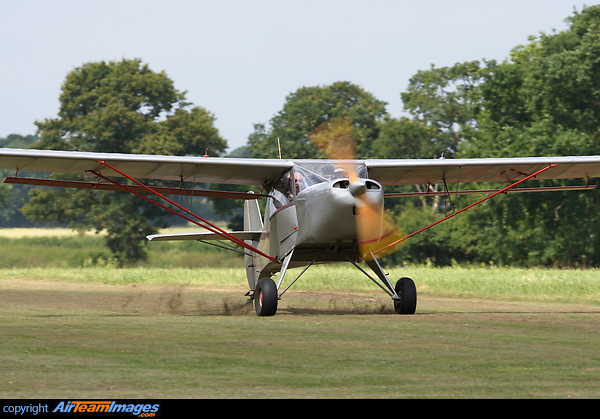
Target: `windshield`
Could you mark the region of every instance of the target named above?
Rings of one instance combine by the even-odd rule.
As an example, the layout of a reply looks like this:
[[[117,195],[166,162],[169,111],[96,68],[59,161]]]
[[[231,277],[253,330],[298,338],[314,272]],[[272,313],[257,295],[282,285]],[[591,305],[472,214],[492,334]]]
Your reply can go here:
[[[307,162],[301,161],[295,163],[293,169],[285,174],[275,185],[271,195],[274,199],[273,204],[278,208],[289,203],[297,193],[311,186],[337,179],[350,177],[341,166],[341,164],[331,161],[324,160],[315,162],[316,161]],[[367,169],[365,163],[356,163],[354,169],[360,178],[367,178]]]
[[[335,162],[329,161],[316,162],[296,162],[293,169],[294,176],[294,180],[297,186],[295,190],[300,191],[308,187],[321,183],[336,179],[349,177],[345,170],[340,165]],[[361,178],[367,178],[367,170],[365,164],[357,162],[355,165],[356,174]]]

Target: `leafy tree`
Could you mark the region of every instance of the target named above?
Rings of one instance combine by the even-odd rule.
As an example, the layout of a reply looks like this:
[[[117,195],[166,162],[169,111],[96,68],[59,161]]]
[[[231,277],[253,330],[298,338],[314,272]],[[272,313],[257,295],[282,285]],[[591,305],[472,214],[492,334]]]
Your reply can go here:
[[[436,130],[420,121],[403,117],[398,119],[389,119],[382,123],[378,137],[374,142],[369,157],[376,158],[437,158],[446,150],[446,146],[432,140],[435,136]]]
[[[418,72],[411,80],[408,91],[402,94],[404,105],[418,122],[433,130],[432,143],[443,146],[448,152],[445,157],[503,157],[600,154],[600,6],[587,7],[568,18],[570,26],[567,30],[530,38],[528,44],[515,47],[506,61],[474,61]],[[467,261],[503,264],[577,266],[600,266],[600,236],[596,233],[600,225],[600,192],[595,191],[582,193],[567,192],[510,195],[496,198],[425,235],[402,250],[409,260],[415,260],[418,252],[436,263],[447,263],[453,256]],[[541,181],[541,186],[578,184],[582,181]],[[403,212],[405,226],[417,217],[409,206]],[[456,243],[462,243],[465,253],[456,252]],[[474,198],[460,197],[463,206]]]
[[[430,147],[438,153],[438,157],[443,153],[445,157],[454,157],[458,150],[460,143],[471,134],[476,127],[477,117],[480,110],[480,98],[478,87],[484,75],[478,61],[457,64],[451,67],[436,68],[433,64],[429,71],[420,71],[410,79],[408,90],[401,95],[404,106],[418,121],[431,129],[432,134]]]
[[[378,136],[380,124],[388,115],[385,109],[386,103],[378,100],[360,87],[348,82],[337,82],[327,86],[303,87],[288,96],[282,110],[270,120],[270,129],[263,124],[256,124],[254,132],[249,136],[249,147],[254,157],[273,158],[278,158],[280,146],[283,158],[319,158],[323,157],[307,138],[309,132],[324,122],[333,118],[346,115],[354,125],[354,134],[357,144],[357,152],[359,156],[368,155],[373,142]]]
[[[374,141],[372,149],[367,157],[376,158],[420,158],[424,159],[437,158],[448,151],[446,145],[435,140],[437,130],[423,121],[402,117],[397,119],[390,118],[381,124],[380,132],[378,138]],[[391,199],[386,201],[386,209],[398,213],[409,211],[407,203],[418,205],[422,208],[427,209],[429,213],[435,214],[440,202],[440,197],[423,197],[410,199]],[[385,189],[389,192],[411,192],[415,190],[415,186],[390,186]],[[424,192],[429,185],[415,185],[418,191]],[[435,189],[438,185],[432,185]]]
[[[600,6],[592,6],[568,18],[571,26],[567,30],[551,34],[542,33],[538,38],[530,36],[530,43],[512,49],[509,60],[500,63],[488,62],[485,71],[485,80],[480,87],[482,113],[479,119],[479,128],[473,142],[465,150],[467,156],[524,156],[600,154],[600,144],[597,140],[600,132],[600,64]]]
[[[0,208],[3,208],[9,205],[9,197],[10,189],[8,185],[2,184],[0,184]],[[3,219],[5,215],[4,211],[0,211],[0,215]]]
[[[17,227],[26,226],[32,224],[26,220],[19,210],[26,201],[28,192],[34,187],[27,185],[11,185],[0,182],[0,227]],[[33,135],[24,136],[17,134],[11,134],[4,138],[0,138],[0,148],[28,148],[34,143],[39,139]],[[14,170],[0,170],[0,180],[7,176],[14,176]],[[48,174],[36,173],[37,178]]]
[[[28,148],[38,140],[37,136],[31,135],[27,135],[25,136],[17,134],[11,134],[4,138],[0,138],[0,148]]]
[[[565,31],[532,37],[529,44],[517,47],[511,52],[510,59],[501,63],[487,62],[485,82],[480,85],[481,110],[478,120],[478,128],[463,151],[466,157],[495,157],[600,154],[600,27],[600,6],[592,6],[575,13],[568,20],[571,26]],[[600,193],[594,191],[582,193],[562,193],[511,195],[486,205],[470,217],[473,233],[489,244],[480,246],[481,257],[505,264],[558,265],[600,265],[600,238],[596,233],[600,225]],[[545,186],[577,184],[583,181],[542,181]]]
[[[138,59],[124,59],[118,62],[97,62],[84,64],[69,73],[62,87],[58,117],[37,122],[39,139],[37,148],[102,152],[137,153],[183,155],[203,154],[207,147],[214,155],[224,151],[227,145],[213,125],[214,117],[205,109],[193,106],[185,100],[185,93],[174,88],[173,82],[164,72],[156,73]],[[124,264],[146,258],[143,238],[165,224],[163,211],[131,194],[81,190],[38,190],[31,191],[30,203],[22,210],[28,217],[38,221],[67,222],[71,228],[79,230],[96,229],[96,231],[107,230],[106,242],[119,263]]]

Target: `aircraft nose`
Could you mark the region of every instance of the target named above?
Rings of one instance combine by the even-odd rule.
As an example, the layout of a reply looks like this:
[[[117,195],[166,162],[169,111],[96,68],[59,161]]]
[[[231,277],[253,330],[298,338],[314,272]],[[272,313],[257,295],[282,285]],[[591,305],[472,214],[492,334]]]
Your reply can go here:
[[[357,179],[357,180],[351,183],[349,187],[349,190],[352,196],[356,197],[362,195],[366,192],[367,188],[365,181],[361,179]]]

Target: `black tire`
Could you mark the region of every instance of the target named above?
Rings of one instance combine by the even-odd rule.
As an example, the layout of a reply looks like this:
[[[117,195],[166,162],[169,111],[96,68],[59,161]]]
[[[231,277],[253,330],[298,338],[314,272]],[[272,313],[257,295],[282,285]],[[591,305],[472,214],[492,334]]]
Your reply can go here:
[[[258,316],[272,316],[276,314],[278,303],[278,291],[275,282],[270,278],[261,278],[258,282],[256,286],[254,295],[255,309]]]
[[[417,291],[413,280],[407,277],[403,277],[398,280],[395,287],[396,292],[399,296],[401,300],[394,300],[394,306],[396,314],[413,314],[416,312],[417,300]]]

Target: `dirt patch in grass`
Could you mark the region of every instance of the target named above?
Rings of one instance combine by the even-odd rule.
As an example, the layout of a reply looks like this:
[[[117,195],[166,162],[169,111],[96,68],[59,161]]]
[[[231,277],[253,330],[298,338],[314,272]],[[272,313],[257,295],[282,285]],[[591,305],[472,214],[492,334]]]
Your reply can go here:
[[[206,316],[211,315],[255,315],[252,305],[248,303],[247,290],[240,288],[231,290],[190,287],[179,285],[128,285],[122,286],[95,284],[57,283],[53,281],[44,281],[25,279],[0,280],[0,303],[18,306],[34,306],[38,309],[65,310],[108,311],[118,314],[170,314]],[[393,312],[391,299],[385,296],[371,296],[365,293],[342,293],[310,291],[289,291],[280,302],[278,314],[389,314]]]
[[[38,309],[61,310],[78,310],[112,312],[116,315],[149,314],[172,314],[197,316],[226,315],[239,316],[256,315],[243,287],[231,290],[190,287],[179,285],[111,285],[46,281],[23,279],[0,280],[0,303],[4,305],[21,306],[34,306]],[[384,293],[313,291],[292,291],[286,293],[280,301],[277,315],[384,315],[393,314],[392,300]],[[600,313],[600,307],[587,304],[537,302],[513,302],[498,300],[451,298],[438,298],[430,296],[420,296],[416,316],[450,316],[465,314],[554,313]]]

